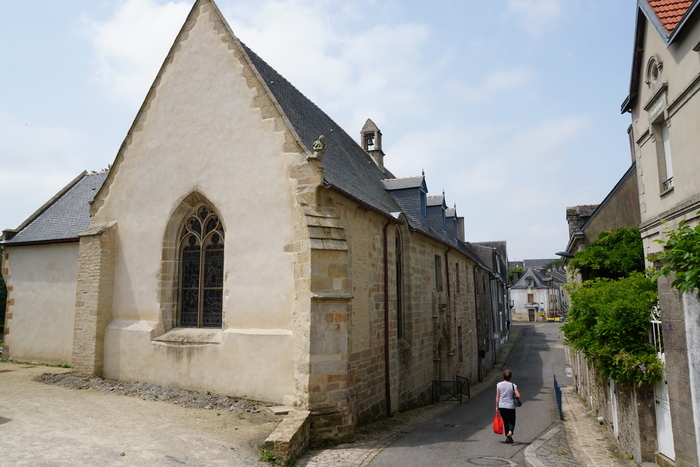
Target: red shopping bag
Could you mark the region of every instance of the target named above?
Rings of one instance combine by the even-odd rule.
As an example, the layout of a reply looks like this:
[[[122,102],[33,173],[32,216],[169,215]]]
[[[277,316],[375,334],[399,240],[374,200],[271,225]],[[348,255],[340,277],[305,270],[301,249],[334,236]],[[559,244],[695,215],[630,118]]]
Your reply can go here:
[[[504,428],[503,419],[502,419],[498,410],[496,410],[496,413],[493,419],[493,429],[494,433],[502,435],[504,434]]]

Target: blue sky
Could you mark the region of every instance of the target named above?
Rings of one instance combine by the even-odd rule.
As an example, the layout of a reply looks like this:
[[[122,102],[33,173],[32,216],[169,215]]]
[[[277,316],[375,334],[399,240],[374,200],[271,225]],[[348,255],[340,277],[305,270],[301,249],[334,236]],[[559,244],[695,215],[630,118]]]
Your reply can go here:
[[[456,203],[458,215],[465,217],[467,241],[507,240],[509,260],[553,257],[569,240],[564,208],[571,205],[600,203],[631,163],[626,131],[631,117],[618,111],[629,89],[636,1],[597,0],[442,0],[437,2],[394,0],[220,0],[216,1],[237,36],[338,122],[350,135],[357,136],[367,117],[382,129],[386,166],[398,177],[419,175],[423,169],[431,196],[445,192],[449,207]],[[147,0],[26,0],[4,3],[0,25],[0,196],[5,201],[0,212],[0,229],[14,228],[83,170],[99,170],[111,163],[193,1]]]

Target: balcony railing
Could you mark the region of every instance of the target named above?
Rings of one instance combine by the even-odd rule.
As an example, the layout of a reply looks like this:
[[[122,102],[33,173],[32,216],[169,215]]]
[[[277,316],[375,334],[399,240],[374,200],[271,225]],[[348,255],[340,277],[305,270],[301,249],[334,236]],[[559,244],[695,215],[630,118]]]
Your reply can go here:
[[[663,182],[662,187],[662,188],[664,192],[674,187],[673,177],[670,177],[670,178]]]

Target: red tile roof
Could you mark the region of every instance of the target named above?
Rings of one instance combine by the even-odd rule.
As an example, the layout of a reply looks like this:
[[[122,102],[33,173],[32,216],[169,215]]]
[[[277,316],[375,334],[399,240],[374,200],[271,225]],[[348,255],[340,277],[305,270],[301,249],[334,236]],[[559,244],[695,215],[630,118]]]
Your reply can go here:
[[[649,4],[659,19],[666,30],[671,34],[688,9],[692,4],[694,0],[648,0]]]

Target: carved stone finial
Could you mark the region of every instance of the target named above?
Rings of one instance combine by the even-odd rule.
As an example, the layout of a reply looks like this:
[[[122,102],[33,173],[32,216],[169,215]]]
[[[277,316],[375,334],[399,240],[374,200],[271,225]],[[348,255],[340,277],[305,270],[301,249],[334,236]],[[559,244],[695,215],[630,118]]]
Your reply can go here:
[[[314,154],[308,158],[317,159],[320,163],[324,155],[326,148],[326,144],[324,135],[321,135],[313,144],[312,149],[314,150]]]

